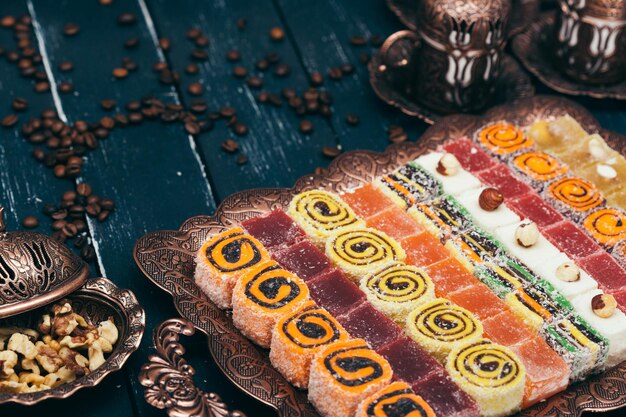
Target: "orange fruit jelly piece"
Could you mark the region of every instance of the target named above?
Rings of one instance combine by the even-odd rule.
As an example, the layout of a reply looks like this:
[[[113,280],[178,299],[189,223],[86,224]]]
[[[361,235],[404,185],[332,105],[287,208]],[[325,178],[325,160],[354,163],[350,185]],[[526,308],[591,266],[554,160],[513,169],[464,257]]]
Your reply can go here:
[[[523,323],[522,321],[511,312],[507,310],[504,310],[495,316],[482,321],[485,336],[494,342],[509,347],[523,342],[538,335]]]
[[[456,291],[473,286],[480,282],[455,258],[451,257],[428,266],[425,270],[435,285],[435,291],[438,296],[446,296],[450,293]]]
[[[425,230],[405,211],[397,207],[391,207],[384,211],[366,219],[367,226],[383,232],[396,239],[401,239],[405,237],[418,234]]]
[[[484,284],[480,283],[475,285],[452,293],[448,295],[448,299],[475,314],[479,319],[484,320],[494,316],[507,309],[506,304],[501,300]]]
[[[518,356],[526,369],[526,383],[522,407],[526,408],[563,390],[567,387],[570,375],[570,371],[564,360],[552,349],[547,344],[541,337],[534,337],[533,338],[511,348]]]
[[[425,267],[450,257],[449,253],[437,238],[428,232],[422,232],[422,233],[402,239],[400,243],[406,254],[406,258],[405,263],[419,267]]]
[[[342,200],[348,204],[358,216],[366,218],[374,215],[394,206],[395,203],[382,192],[370,183],[369,183],[352,191],[344,193],[340,196]]]

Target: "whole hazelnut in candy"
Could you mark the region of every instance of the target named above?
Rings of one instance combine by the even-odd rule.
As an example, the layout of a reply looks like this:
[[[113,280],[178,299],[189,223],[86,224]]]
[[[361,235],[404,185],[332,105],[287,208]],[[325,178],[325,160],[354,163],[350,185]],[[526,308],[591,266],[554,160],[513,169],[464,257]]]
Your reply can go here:
[[[607,318],[611,317],[614,313],[617,307],[617,303],[615,299],[612,295],[608,294],[597,294],[592,298],[591,302],[591,306],[594,313],[599,317],[603,318]]]
[[[454,155],[450,153],[445,153],[441,158],[436,168],[438,173],[444,176],[452,176],[456,175],[459,171],[460,167],[460,163]]]
[[[557,267],[556,274],[557,278],[562,281],[569,282],[574,282],[580,280],[580,270],[577,265],[570,261],[566,262]]]
[[[495,188],[485,188],[481,193],[479,197],[479,204],[482,209],[486,211],[493,211],[497,209],[501,205],[504,200],[502,193]]]
[[[534,222],[529,222],[527,223],[523,223],[519,225],[515,232],[515,237],[519,245],[523,247],[528,248],[536,244],[539,238],[540,234],[538,228]]]

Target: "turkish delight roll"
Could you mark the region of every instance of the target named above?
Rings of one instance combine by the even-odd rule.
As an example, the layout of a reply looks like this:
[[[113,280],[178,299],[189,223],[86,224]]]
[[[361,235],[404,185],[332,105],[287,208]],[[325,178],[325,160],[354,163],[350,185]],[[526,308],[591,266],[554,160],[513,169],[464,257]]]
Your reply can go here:
[[[403,208],[406,209],[417,203],[430,199],[440,194],[440,183],[422,168],[410,165],[406,165],[393,172],[378,178],[374,181],[374,185],[381,189],[385,194]]]
[[[525,388],[526,370],[515,353],[506,347],[493,343],[488,339],[480,339],[462,344],[451,352],[446,363],[446,368],[451,378],[455,382],[476,401],[483,417],[497,417],[509,415],[520,409]]]
[[[413,392],[409,385],[404,382],[395,382],[370,396],[359,404],[355,417],[436,417],[435,413],[427,402],[421,397]]]
[[[407,334],[421,346],[439,360],[443,362],[454,348],[464,343],[482,338],[483,334],[483,328],[481,322],[469,311],[445,299],[440,298],[414,309],[406,318],[406,328]]]
[[[239,277],[252,267],[271,258],[261,243],[253,237],[244,233],[241,228],[233,228],[213,236],[206,241],[197,253],[196,260],[195,281],[199,286],[218,307],[225,309],[231,307],[232,290]]]
[[[278,320],[288,313],[302,305],[309,297],[308,289],[305,283],[298,277],[283,269],[275,261],[269,261],[255,267],[242,276],[235,286],[232,297],[233,315],[233,323],[247,337],[259,345],[266,348],[270,346],[273,328]]]
[[[361,280],[360,287],[374,307],[396,321],[404,322],[407,314],[415,308],[435,298],[434,285],[425,272],[413,266],[398,263],[392,264]]]
[[[313,301],[308,301],[298,309],[286,315],[278,321],[272,332],[271,347],[269,357],[273,366],[282,373],[285,378],[295,386],[306,389],[308,385],[311,361],[316,353],[323,347],[335,342],[349,339],[349,335],[335,319],[325,310],[316,305]]]
[[[388,362],[368,346],[364,340],[360,339],[336,342],[326,347],[316,355],[311,364],[308,396],[309,400],[324,417],[353,417],[360,402],[390,384],[392,377],[392,370]]]
[[[318,245],[323,245],[326,239],[333,232],[365,225],[364,222],[358,218],[352,209],[335,194],[321,190],[311,190],[296,195],[291,201],[288,209],[288,213],[294,220],[307,234],[312,241]]]
[[[504,122],[500,122],[484,127],[478,134],[478,141],[491,152],[496,155],[509,155],[521,149],[532,146],[533,140],[525,136],[523,132],[515,126]]]
[[[331,235],[326,244],[326,255],[354,281],[359,282],[361,278],[393,262],[402,261],[406,258],[406,253],[397,241],[382,232],[369,228],[358,228],[339,231]]]

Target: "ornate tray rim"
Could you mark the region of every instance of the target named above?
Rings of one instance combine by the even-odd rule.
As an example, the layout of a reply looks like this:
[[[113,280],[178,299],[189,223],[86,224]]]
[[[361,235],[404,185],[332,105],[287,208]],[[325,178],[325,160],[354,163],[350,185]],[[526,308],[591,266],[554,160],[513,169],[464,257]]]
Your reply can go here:
[[[567,113],[577,119],[588,131],[599,132],[619,151],[626,155],[626,138],[616,133],[604,130],[590,113],[579,105],[563,98],[551,96],[536,96],[493,108],[481,116],[459,115],[447,116],[426,131],[418,143],[391,144],[385,152],[359,151],[349,152],[336,158],[324,172],[301,177],[291,189],[256,189],[239,192],[227,197],[220,205],[213,216],[196,216],[185,221],[177,231],[169,230],[151,232],[138,239],[134,249],[134,257],[141,271],[155,284],[173,296],[176,310],[198,329],[208,335],[210,353],[223,373],[245,393],[276,409],[280,416],[314,417],[318,415],[308,402],[303,391],[296,390],[270,365],[266,352],[255,346],[235,329],[227,314],[212,304],[187,275],[193,276],[193,255],[199,244],[199,236],[235,225],[240,221],[279,206],[285,207],[292,195],[303,190],[320,187],[338,192],[354,187],[415,158],[424,152],[435,148],[449,138],[462,136],[487,123],[504,119],[523,125],[542,117],[551,117]],[[602,374],[575,385],[543,402],[521,412],[518,416],[578,416],[584,411],[605,411],[626,406],[626,362]],[[189,415],[194,411],[171,395],[167,414],[178,416]],[[139,379],[150,390],[158,387],[150,385],[149,377],[143,367]],[[172,364],[171,372],[177,372],[176,365]]]
[[[0,394],[0,404],[11,402],[24,405],[32,405],[51,398],[61,399],[71,396],[79,389],[96,386],[107,376],[111,373],[120,370],[133,352],[137,350],[144,334],[145,326],[145,313],[133,292],[127,289],[121,289],[108,279],[103,277],[88,279],[82,287],[66,296],[70,297],[91,296],[109,304],[125,318],[124,337],[119,339],[114,348],[113,352],[109,355],[104,364],[91,373],[75,380],[58,386],[52,389],[33,393],[19,394]]]

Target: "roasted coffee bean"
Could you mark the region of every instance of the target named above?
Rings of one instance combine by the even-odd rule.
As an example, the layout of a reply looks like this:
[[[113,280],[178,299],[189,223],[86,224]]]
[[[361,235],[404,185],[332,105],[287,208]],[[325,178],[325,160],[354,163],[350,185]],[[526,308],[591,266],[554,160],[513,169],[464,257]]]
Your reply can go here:
[[[252,75],[254,76],[250,76],[247,80],[247,83],[248,87],[255,89],[262,88],[263,86],[263,81],[260,77],[256,76]]]
[[[352,64],[347,63],[343,63],[340,68],[343,74],[346,75],[350,74],[354,72],[354,68]]]
[[[230,118],[236,115],[236,109],[230,106],[224,106],[219,109],[219,113],[221,117],[226,118]]]
[[[248,73],[246,68],[241,66],[235,66],[232,71],[233,75],[238,78],[242,78],[246,77],[247,73]]]
[[[338,147],[334,146],[329,146],[327,145],[322,148],[322,151],[323,155],[329,158],[334,158],[339,155],[341,151]]]
[[[229,50],[226,55],[227,60],[231,62],[235,62],[240,60],[241,56],[239,51],[232,49],[233,50]]]
[[[200,29],[198,28],[189,28],[186,33],[186,37],[191,40],[195,40],[198,37],[202,35],[202,33]]]
[[[335,67],[331,67],[333,68],[329,68],[328,73],[329,78],[330,78],[333,80],[340,80],[343,75],[341,68]]]
[[[133,124],[138,124],[143,122],[143,114],[138,112],[132,112],[128,114],[129,122]]]
[[[135,71],[138,67],[138,65],[133,61],[129,58],[125,57],[123,60],[123,67],[129,71]]]
[[[11,28],[12,27],[16,24],[16,18],[10,15],[6,15],[8,16],[4,16],[0,21],[0,26],[7,28]]]
[[[124,47],[128,49],[131,49],[137,47],[139,43],[139,38],[137,37],[130,37],[132,38],[128,38],[124,43]]]
[[[233,126],[232,131],[238,136],[243,136],[247,135],[249,131],[247,125],[244,125],[246,124],[240,122],[236,122]]]
[[[34,148],[32,151],[32,155],[35,160],[40,161],[40,162],[44,160],[45,156],[45,152],[40,148]]]
[[[73,219],[78,219],[83,217],[85,212],[85,208],[83,206],[75,204],[76,205],[73,205],[68,209],[70,217]]]
[[[290,68],[289,65],[285,64],[279,64],[275,67],[273,72],[275,76],[282,77],[288,76],[290,72]]]
[[[77,24],[73,23],[68,23],[64,26],[63,33],[66,36],[73,36],[77,35],[80,31],[80,27]]]
[[[76,189],[76,193],[81,196],[87,197],[91,195],[92,191],[92,187],[87,183],[81,183],[77,185]]]
[[[76,226],[72,223],[66,223],[64,227],[62,229],[63,234],[68,238],[73,238],[78,232]]]
[[[48,92],[50,88],[50,84],[46,81],[42,81],[35,83],[34,88],[34,89],[37,93],[41,93]]]
[[[159,47],[165,51],[169,51],[171,48],[171,42],[169,38],[165,37],[159,39]]]
[[[197,37],[194,42],[197,47],[205,47],[209,45],[210,41],[208,37],[203,35],[202,35],[198,37]]]
[[[8,128],[14,126],[19,121],[18,116],[14,114],[11,114],[6,116],[2,119],[1,123],[3,127]]]
[[[198,73],[199,71],[198,65],[194,63],[189,63],[185,68],[185,72],[190,75],[194,75]]]
[[[135,15],[132,13],[128,12],[126,13],[120,14],[117,19],[117,23],[122,26],[131,25],[135,23],[136,23],[137,19]]]
[[[366,44],[366,40],[365,37],[359,35],[355,35],[350,38],[350,43],[354,46],[362,46]]]
[[[315,72],[311,74],[310,81],[311,85],[316,86],[322,85],[324,81],[323,75],[319,72]]]
[[[186,122],[184,125],[184,130],[191,135],[196,135],[201,132],[200,131],[200,127],[198,123],[197,122],[189,121],[191,122]]]
[[[93,204],[88,204],[85,209],[86,213],[91,217],[95,217],[99,215],[102,210],[101,206],[95,203],[91,203]]]
[[[105,210],[111,211],[115,208],[115,204],[113,200],[109,198],[102,198],[100,201],[100,206]]]
[[[92,262],[95,258],[95,251],[92,245],[86,245],[81,249],[81,253],[80,254],[82,259],[87,262]]]
[[[311,88],[309,88],[304,92],[303,96],[306,101],[316,101],[318,100],[320,95],[318,90]]]
[[[202,61],[206,61],[208,58],[208,54],[206,51],[198,49],[194,49],[191,54],[191,57],[195,60]]]
[[[68,61],[64,61],[59,64],[59,70],[62,72],[69,72],[74,69],[74,65],[72,62]]]
[[[346,121],[348,125],[354,126],[358,125],[360,122],[360,118],[356,115],[352,113],[348,113],[346,117]]]
[[[106,139],[109,135],[109,130],[104,128],[98,128],[93,131],[94,135],[99,139]],[[142,115],[140,114],[139,114],[140,116]]]
[[[65,94],[73,92],[74,90],[73,84],[69,82],[64,82],[60,83],[58,88],[59,92],[60,92]]]
[[[57,220],[53,222],[51,226],[54,231],[58,231],[63,229],[67,223],[67,221],[65,220]]]
[[[16,111],[23,111],[27,110],[28,106],[28,102],[27,99],[20,97],[16,97],[12,102],[12,108]]]
[[[395,143],[400,143],[406,141],[408,138],[408,136],[404,130],[401,126],[394,125],[390,125],[388,129],[388,138],[390,142]]]
[[[237,164],[239,165],[243,165],[247,163],[248,162],[248,158],[246,154],[242,153],[240,153],[237,158]]]
[[[121,67],[119,68],[115,68],[112,72],[113,76],[118,79],[122,79],[127,77],[128,75],[128,70],[125,68]]]
[[[180,79],[179,74],[175,71],[171,71],[168,69],[164,69],[159,75],[159,81],[164,84],[167,85],[173,85],[178,83]]]
[[[83,248],[87,243],[88,241],[87,235],[81,235],[77,236],[73,243],[74,243],[74,246],[79,249]]]
[[[255,68],[261,71],[264,71],[268,69],[269,67],[269,61],[266,59],[265,58],[258,60],[255,64]]]
[[[238,18],[236,22],[236,26],[240,31],[245,30],[245,29],[247,25],[247,20],[244,18]]]
[[[303,105],[303,101],[301,97],[295,96],[291,96],[288,100],[288,104],[290,107],[295,109],[302,106]]]
[[[104,99],[100,101],[101,108],[108,111],[109,110],[111,110],[116,107],[116,101],[112,99]]]
[[[320,167],[316,167],[314,171],[314,174],[320,176],[324,174],[326,170],[324,168]]]
[[[281,41],[285,38],[285,33],[283,29],[279,27],[272,27],[270,31],[270,39],[274,41]]]
[[[257,99],[260,103],[267,103],[269,100],[269,94],[267,91],[263,91],[258,94]]]
[[[202,120],[198,122],[200,129],[201,132],[206,132],[212,129],[214,126],[213,122],[210,120]]]
[[[222,142],[221,146],[223,150],[227,152],[232,153],[236,152],[239,148],[238,144],[235,140],[231,139],[226,139],[226,140]]]
[[[297,96],[297,95],[296,91],[292,88],[288,88],[288,87],[282,89],[281,93],[283,97],[289,100]]]
[[[67,210],[65,209],[59,209],[50,214],[50,217],[54,220],[63,220],[67,218],[68,214]]]
[[[111,212],[107,210],[103,210],[98,214],[97,218],[99,222],[103,222],[109,217],[110,213]]]
[[[202,113],[206,112],[207,108],[207,105],[206,101],[202,100],[195,100],[191,102],[191,104],[190,108],[192,112],[197,113]]]
[[[75,191],[71,191],[71,190],[63,193],[62,198],[63,201],[68,201],[73,202],[76,200],[77,194]]]
[[[196,96],[202,95],[204,89],[201,83],[192,83],[190,84],[189,84],[187,89],[189,94]]]
[[[39,220],[37,217],[33,216],[27,216],[22,219],[22,226],[29,229],[36,228],[39,224]]]
[[[100,118],[99,125],[102,127],[109,130],[114,128],[115,126],[115,122],[113,118],[107,116]]]
[[[158,62],[153,65],[153,69],[155,72],[159,72],[163,71],[168,68],[166,63],[164,62]]]
[[[310,120],[305,119],[300,121],[299,128],[302,133],[307,134],[311,133],[314,129],[314,125],[313,124]]]

